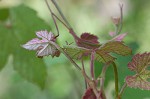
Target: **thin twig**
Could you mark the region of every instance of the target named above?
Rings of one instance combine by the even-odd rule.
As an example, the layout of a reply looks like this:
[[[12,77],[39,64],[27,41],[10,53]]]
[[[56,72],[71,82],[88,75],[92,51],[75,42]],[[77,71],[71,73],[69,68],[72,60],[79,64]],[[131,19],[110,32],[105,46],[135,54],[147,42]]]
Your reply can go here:
[[[78,66],[74,60],[72,60],[72,59],[63,49],[54,42],[50,41],[49,42],[49,43],[56,47],[59,51],[63,53],[70,61],[79,71],[83,71],[82,70],[79,65]]]
[[[61,16],[65,22],[68,26],[69,28],[73,28],[71,26],[64,15],[61,10],[57,4],[55,0],[51,0],[52,2],[55,6]]]
[[[125,82],[120,91],[118,97],[118,99],[121,99],[121,97],[124,91],[127,86],[127,83]]]
[[[56,27],[57,33],[58,33],[55,37],[55,38],[59,36],[59,30],[55,19],[53,15],[53,13],[49,5],[47,0],[45,0],[46,3],[51,15],[53,20]]]
[[[119,28],[117,33],[118,35],[121,31],[123,26],[123,4],[119,4],[120,10],[120,21]]]
[[[94,63],[95,51],[93,51],[92,50],[91,55],[90,68],[90,69],[92,80],[95,80],[94,69]]]
[[[84,65],[83,57],[81,60],[82,66],[83,71],[86,73]],[[87,83],[85,78],[84,77],[85,83],[85,87],[87,90]]]

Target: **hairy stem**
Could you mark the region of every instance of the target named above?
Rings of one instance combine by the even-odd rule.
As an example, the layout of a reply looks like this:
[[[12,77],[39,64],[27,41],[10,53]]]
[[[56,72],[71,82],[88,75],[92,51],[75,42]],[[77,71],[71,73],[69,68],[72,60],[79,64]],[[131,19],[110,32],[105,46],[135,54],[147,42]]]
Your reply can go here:
[[[95,78],[94,71],[94,63],[95,51],[92,51],[91,55],[91,59],[90,63],[91,61],[90,65],[90,69],[92,80],[96,79]]]
[[[124,91],[127,86],[127,83],[125,82],[120,91],[118,97],[118,99],[121,99],[121,97]]]
[[[117,98],[118,96],[118,72],[116,64],[114,62],[112,63],[114,71],[115,84],[115,92]]]

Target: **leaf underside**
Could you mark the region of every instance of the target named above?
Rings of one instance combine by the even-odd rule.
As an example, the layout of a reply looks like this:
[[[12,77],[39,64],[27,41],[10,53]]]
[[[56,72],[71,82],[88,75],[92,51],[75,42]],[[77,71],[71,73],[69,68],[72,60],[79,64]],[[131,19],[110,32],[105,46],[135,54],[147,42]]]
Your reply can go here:
[[[150,70],[148,70],[148,68],[150,65],[150,53],[145,53],[141,54],[135,54],[137,55],[133,56],[132,61],[128,63],[128,66],[129,70],[136,72],[136,74],[132,76],[127,76],[126,78],[126,82],[129,87],[138,88],[146,90],[150,90],[150,80],[149,82],[150,78]]]

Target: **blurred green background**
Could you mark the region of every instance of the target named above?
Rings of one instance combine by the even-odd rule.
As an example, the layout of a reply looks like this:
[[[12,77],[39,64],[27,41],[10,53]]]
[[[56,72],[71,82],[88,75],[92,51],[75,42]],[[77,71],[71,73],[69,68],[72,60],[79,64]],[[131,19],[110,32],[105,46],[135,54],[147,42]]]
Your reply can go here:
[[[85,88],[84,81],[80,74],[70,63],[62,54],[59,58],[51,58],[51,56],[41,59],[35,58],[35,52],[30,52],[24,49],[19,46],[25,43],[32,38],[36,37],[35,32],[39,30],[44,30],[46,29],[55,33],[56,31],[54,24],[44,0],[0,0],[0,66],[0,99],[81,99],[83,93]],[[119,16],[119,0],[57,0],[64,13],[67,18],[78,34],[79,35],[84,32],[89,32],[98,36],[101,43],[111,38],[107,35],[110,31],[114,31],[114,27],[111,21],[111,16]],[[150,0],[122,0],[124,7],[124,20],[122,33],[127,32],[128,36],[124,40],[128,46],[130,46],[133,50],[133,55],[136,53],[141,53],[146,51],[150,51]],[[119,72],[119,85],[122,86],[124,82],[124,78],[128,75],[133,74],[127,69],[127,64],[131,59],[132,55],[127,57],[115,56],[119,59],[116,62],[118,66]],[[123,95],[123,99],[150,99],[150,92],[138,89],[125,88],[126,89]],[[114,99],[114,82],[113,69],[111,66],[106,73],[106,79],[105,88],[106,94],[108,99]],[[68,34],[68,30],[58,22],[60,32],[60,36],[57,41],[61,46],[66,45],[65,41],[70,43],[74,41],[70,34]],[[97,74],[101,71],[101,67],[99,63],[95,63],[96,72]],[[86,65],[87,71],[89,68],[89,61],[86,61]],[[52,9],[59,16],[56,10],[52,4]],[[44,85],[45,81],[46,80],[45,87]],[[40,87],[36,86],[39,85]]]

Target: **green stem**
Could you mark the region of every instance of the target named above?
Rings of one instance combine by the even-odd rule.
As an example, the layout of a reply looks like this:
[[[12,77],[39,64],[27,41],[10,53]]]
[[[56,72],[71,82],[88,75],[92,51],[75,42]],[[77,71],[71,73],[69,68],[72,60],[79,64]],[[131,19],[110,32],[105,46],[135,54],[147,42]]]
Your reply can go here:
[[[112,63],[114,71],[115,84],[115,88],[116,98],[118,97],[118,72],[116,64],[114,62]]]
[[[69,28],[73,28],[71,26],[62,12],[55,0],[51,0],[52,2],[55,6],[61,16],[65,22],[68,26]]]
[[[82,65],[82,69],[85,73],[86,75],[86,71],[85,70],[83,58],[81,60]],[[85,78],[84,77],[85,83],[85,87],[87,90],[87,83]]]
[[[119,28],[117,32],[118,35],[121,31],[123,26],[123,4],[118,5],[120,6],[120,23],[118,28]]]
[[[110,63],[106,64],[105,64],[102,70],[100,81],[100,90],[102,93],[102,95],[103,99],[107,99],[106,98],[104,91],[104,84],[106,71],[108,67],[110,64]]]
[[[125,82],[121,89],[118,96],[118,99],[121,99],[121,97],[124,91],[127,86],[127,82],[126,84]]]
[[[50,41],[49,42],[49,43],[56,47],[56,48],[66,56],[75,67],[80,71],[82,70],[72,59],[63,49],[54,42]]]

